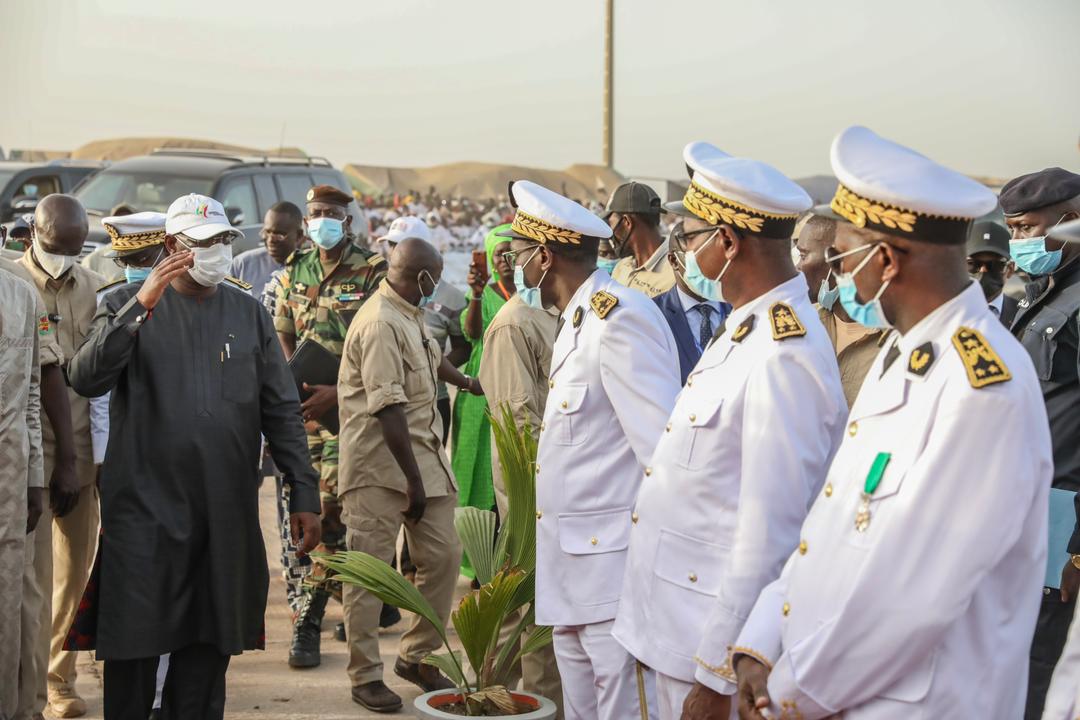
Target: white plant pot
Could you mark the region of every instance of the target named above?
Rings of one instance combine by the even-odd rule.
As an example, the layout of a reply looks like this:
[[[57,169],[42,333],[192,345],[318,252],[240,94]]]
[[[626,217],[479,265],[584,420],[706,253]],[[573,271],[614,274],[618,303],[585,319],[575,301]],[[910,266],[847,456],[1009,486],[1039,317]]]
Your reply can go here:
[[[438,709],[439,701],[449,702],[460,701],[461,693],[455,690],[438,690],[418,696],[414,702],[414,706],[416,717],[426,720],[459,720],[466,716],[448,713]],[[499,716],[516,720],[553,720],[556,715],[556,706],[551,700],[535,694],[519,691],[510,691],[517,701],[536,706],[535,710],[522,714]]]

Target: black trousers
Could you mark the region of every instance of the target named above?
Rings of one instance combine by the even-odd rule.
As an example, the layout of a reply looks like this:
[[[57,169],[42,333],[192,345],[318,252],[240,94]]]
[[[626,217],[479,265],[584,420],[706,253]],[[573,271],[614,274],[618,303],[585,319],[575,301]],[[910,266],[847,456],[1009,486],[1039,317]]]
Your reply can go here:
[[[226,695],[226,673],[231,657],[220,654],[213,645],[199,644],[189,646],[171,654],[169,667],[163,691],[161,717],[165,720],[223,720]],[[104,720],[147,720],[152,709],[159,657],[131,660],[106,660],[104,664]]]
[[[1024,720],[1038,720],[1042,717],[1046,696],[1054,669],[1063,651],[1068,631],[1075,609],[1075,600],[1064,604],[1057,589],[1050,589],[1050,594],[1044,594],[1031,649],[1030,658],[1028,690]]]

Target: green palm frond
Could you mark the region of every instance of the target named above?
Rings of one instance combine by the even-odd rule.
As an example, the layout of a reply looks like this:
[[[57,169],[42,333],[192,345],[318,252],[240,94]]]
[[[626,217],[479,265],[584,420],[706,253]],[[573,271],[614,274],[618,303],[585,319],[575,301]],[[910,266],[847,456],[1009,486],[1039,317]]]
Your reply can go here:
[[[475,573],[476,579],[483,585],[492,580],[498,565],[495,554],[496,532],[496,514],[490,511],[467,506],[456,508],[454,521],[456,530]]]
[[[471,687],[463,672],[463,654],[459,651],[440,654],[432,654],[423,659],[423,663],[436,667],[461,691],[466,693],[470,692]]]
[[[500,409],[501,418],[488,411],[508,500],[509,510],[498,539],[496,558],[506,558],[508,566],[529,572],[535,568],[535,465],[537,442],[528,423],[522,427],[518,425],[509,407],[505,403]]]
[[[480,687],[487,687],[486,677],[489,673],[500,629],[506,620],[518,589],[526,577],[519,571],[499,572],[491,581],[465,596],[452,615],[453,623],[471,666],[478,675]]]

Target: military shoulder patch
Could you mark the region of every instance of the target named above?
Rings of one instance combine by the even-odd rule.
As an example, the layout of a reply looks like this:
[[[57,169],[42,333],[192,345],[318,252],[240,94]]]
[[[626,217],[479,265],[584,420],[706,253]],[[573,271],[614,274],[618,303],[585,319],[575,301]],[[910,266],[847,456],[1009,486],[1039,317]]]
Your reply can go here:
[[[914,349],[909,357],[908,368],[908,372],[920,377],[924,376],[932,365],[935,358],[934,346],[930,341]]]
[[[985,386],[1010,380],[1011,374],[1000,358],[978,331],[971,328],[961,327],[952,337],[952,343],[960,355],[970,383],[975,388],[981,388]]]
[[[773,340],[780,340],[792,337],[799,337],[806,335],[806,330],[799,320],[792,307],[782,302],[776,302],[769,309],[769,314]]]
[[[756,316],[751,315],[738,325],[732,335],[732,342],[741,343],[748,335],[753,330]]]
[[[599,318],[606,319],[607,315],[617,306],[618,302],[617,297],[605,291],[597,291],[591,298],[590,303],[592,308]]]
[[[106,283],[98,288],[97,288],[96,292],[99,293],[106,291],[127,283],[126,277],[122,277],[122,278],[112,281]]]
[[[231,276],[226,276],[226,280],[232,284],[244,290],[250,290],[252,287],[252,285],[238,278]]]
[[[583,320],[584,314],[584,309],[580,306],[574,310],[572,319],[572,323],[574,328],[578,328],[581,324]]]

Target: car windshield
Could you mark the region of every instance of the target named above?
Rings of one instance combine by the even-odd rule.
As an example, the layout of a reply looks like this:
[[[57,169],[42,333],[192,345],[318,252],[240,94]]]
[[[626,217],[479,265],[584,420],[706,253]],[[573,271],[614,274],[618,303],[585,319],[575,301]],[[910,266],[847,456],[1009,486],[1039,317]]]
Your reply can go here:
[[[105,215],[118,204],[127,204],[139,211],[166,212],[170,204],[178,197],[191,193],[209,195],[214,180],[207,178],[115,171],[106,170],[94,176],[77,190],[76,195],[87,209]]]

